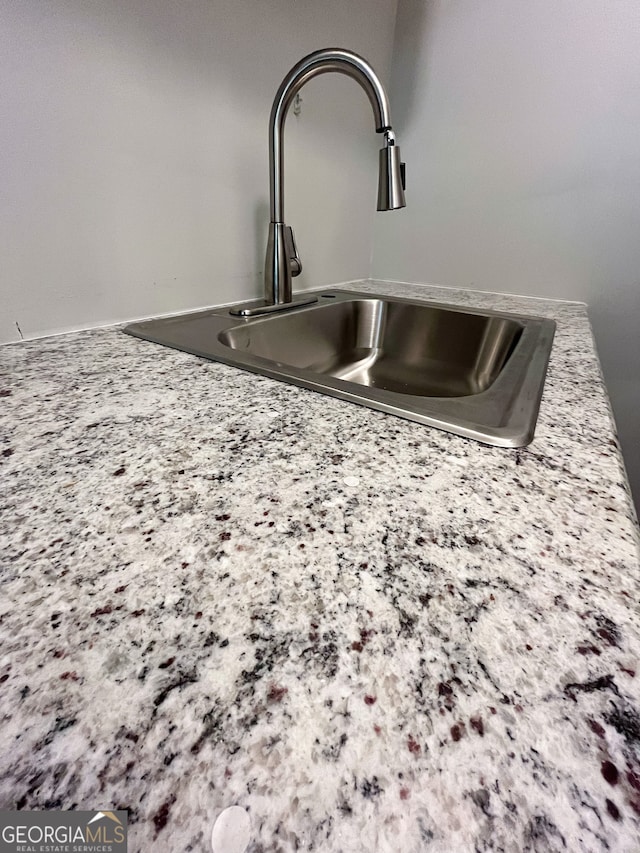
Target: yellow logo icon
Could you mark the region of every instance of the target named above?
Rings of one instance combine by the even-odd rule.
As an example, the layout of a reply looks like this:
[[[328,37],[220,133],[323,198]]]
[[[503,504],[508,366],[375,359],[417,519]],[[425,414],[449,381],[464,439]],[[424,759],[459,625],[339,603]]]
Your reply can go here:
[[[97,842],[102,844],[117,843],[124,841],[125,837],[123,825],[119,818],[111,811],[98,811],[92,819],[88,823],[86,828],[87,842]],[[91,828],[91,825],[101,821],[103,818],[116,824],[116,827],[103,824]]]

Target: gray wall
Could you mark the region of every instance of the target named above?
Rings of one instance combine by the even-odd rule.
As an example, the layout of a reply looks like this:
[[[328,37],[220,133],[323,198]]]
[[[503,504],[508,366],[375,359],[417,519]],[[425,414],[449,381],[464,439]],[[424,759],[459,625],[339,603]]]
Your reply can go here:
[[[240,300],[261,294],[268,210],[268,119],[273,97],[283,76],[298,59],[318,47],[347,46],[368,56],[386,79],[390,67],[396,0],[156,0],[0,0],[0,259],[0,342],[19,339],[18,325],[25,337]],[[357,83],[342,76],[331,75],[314,80],[304,89],[301,117],[289,116],[286,132],[288,218],[295,226],[305,268],[298,287],[368,276],[371,251],[371,209],[375,207],[377,148],[370,105]]]
[[[635,0],[540,0],[528,3],[506,0],[398,0],[391,97],[408,177],[407,210],[375,221],[373,273],[377,277],[587,301],[636,501],[640,498],[640,455],[635,450],[640,421],[640,54],[640,4]]]

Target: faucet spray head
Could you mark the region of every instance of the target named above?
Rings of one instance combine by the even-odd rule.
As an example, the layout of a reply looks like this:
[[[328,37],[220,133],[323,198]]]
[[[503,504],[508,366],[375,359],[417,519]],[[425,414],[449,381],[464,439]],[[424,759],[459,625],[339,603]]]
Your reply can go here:
[[[395,137],[392,130],[388,129],[385,133],[385,146],[379,151],[379,176],[377,210],[382,211],[404,208],[406,204],[404,192],[405,186],[405,167],[400,158],[400,150],[395,141]]]

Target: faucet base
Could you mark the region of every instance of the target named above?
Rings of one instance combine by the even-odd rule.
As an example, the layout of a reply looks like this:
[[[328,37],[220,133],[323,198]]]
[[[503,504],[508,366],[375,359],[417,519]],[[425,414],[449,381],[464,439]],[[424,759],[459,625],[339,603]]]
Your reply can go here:
[[[294,296],[291,301],[278,304],[269,304],[265,302],[254,304],[249,304],[245,303],[234,307],[229,310],[229,313],[234,316],[245,317],[251,317],[285,311],[314,303],[318,301],[316,296],[301,293]]]

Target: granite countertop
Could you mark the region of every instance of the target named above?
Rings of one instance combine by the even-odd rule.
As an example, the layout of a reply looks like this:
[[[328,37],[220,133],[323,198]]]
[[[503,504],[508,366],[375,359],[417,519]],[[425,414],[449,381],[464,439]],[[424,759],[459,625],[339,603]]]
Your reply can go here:
[[[637,526],[584,305],[414,286],[362,283],[348,286],[553,317],[558,325],[535,441],[525,450],[495,448],[129,337],[115,327],[11,345],[0,349],[0,720],[0,808],[129,809],[130,851],[205,851],[219,810],[237,803],[251,818],[251,852],[323,851],[638,851],[640,834],[640,578]]]

